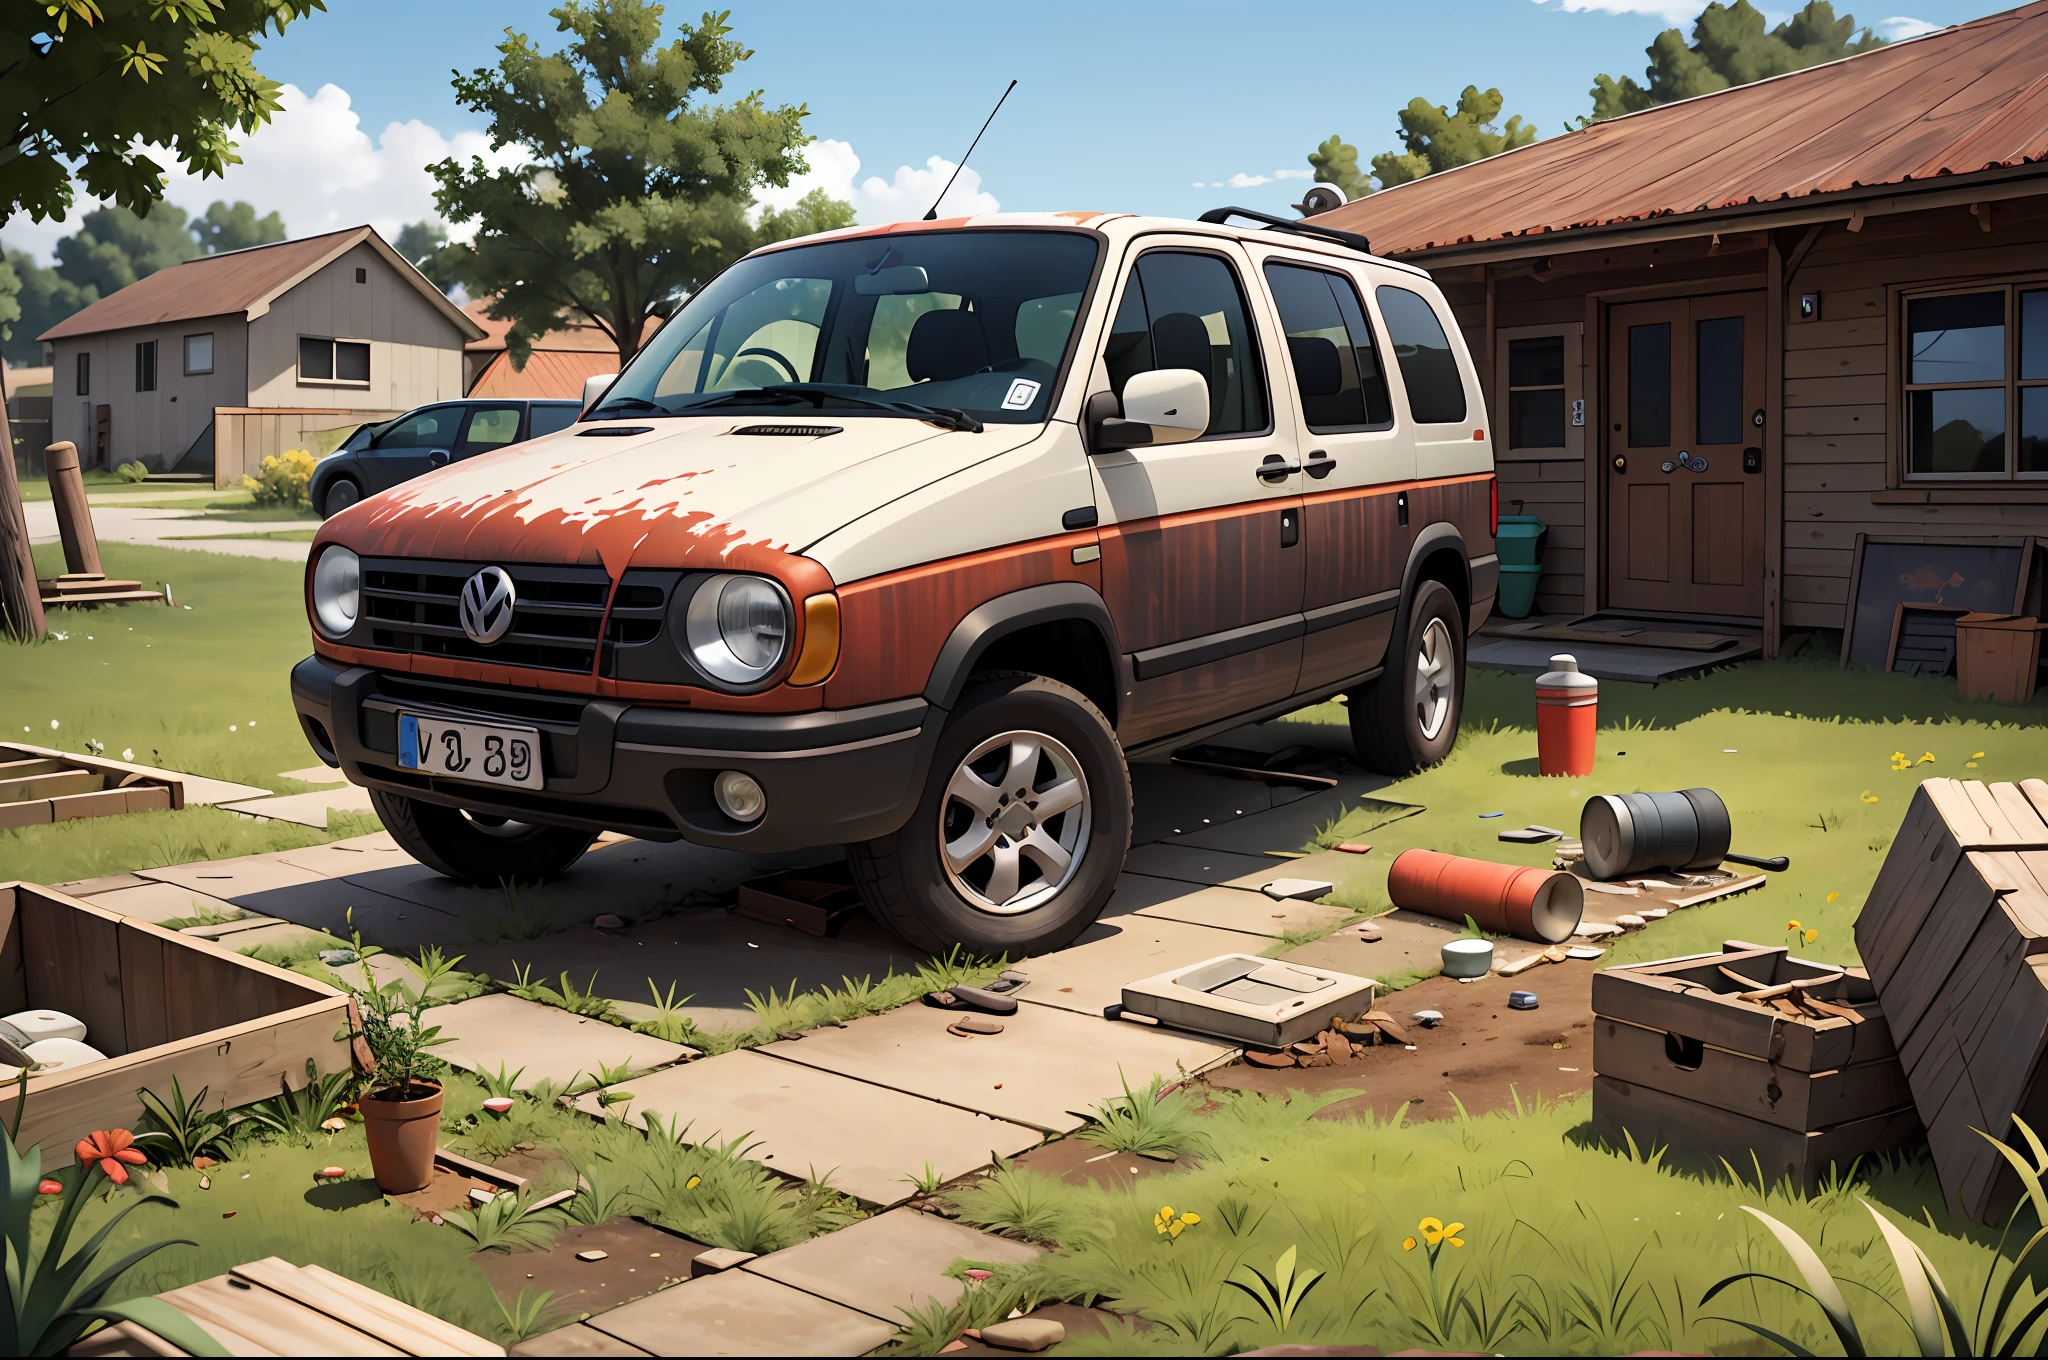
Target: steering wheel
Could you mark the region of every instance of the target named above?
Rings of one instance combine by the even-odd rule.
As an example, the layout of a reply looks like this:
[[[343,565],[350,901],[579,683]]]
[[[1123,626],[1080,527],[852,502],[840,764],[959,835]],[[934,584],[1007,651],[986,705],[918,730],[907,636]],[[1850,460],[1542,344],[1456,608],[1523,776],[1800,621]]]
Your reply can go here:
[[[794,364],[787,358],[778,352],[764,347],[752,347],[740,350],[734,357],[735,364],[738,359],[750,356],[760,356],[779,364],[785,369],[792,383],[801,381]]]

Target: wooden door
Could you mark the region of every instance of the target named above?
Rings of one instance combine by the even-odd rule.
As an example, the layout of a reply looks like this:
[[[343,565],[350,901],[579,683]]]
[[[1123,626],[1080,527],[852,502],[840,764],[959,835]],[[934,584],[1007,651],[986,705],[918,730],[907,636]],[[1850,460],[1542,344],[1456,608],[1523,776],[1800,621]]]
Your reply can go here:
[[[1763,311],[1761,294],[1739,293],[1619,305],[1609,310],[1606,475],[1607,604],[1616,608],[1759,617],[1763,609]]]

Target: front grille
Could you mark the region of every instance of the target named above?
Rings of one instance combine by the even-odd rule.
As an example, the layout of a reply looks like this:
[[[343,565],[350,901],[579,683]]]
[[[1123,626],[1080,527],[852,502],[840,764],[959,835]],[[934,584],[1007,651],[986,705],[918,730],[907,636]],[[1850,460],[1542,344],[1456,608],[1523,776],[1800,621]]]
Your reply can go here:
[[[575,673],[591,673],[611,582],[603,567],[503,566],[514,583],[516,597],[512,627],[498,642],[484,647],[468,639],[461,627],[456,607],[463,584],[485,564],[393,559],[366,559],[363,563],[363,612],[372,648]]]
[[[581,696],[560,696],[541,691],[459,683],[414,675],[380,672],[376,679],[376,696],[397,702],[474,712],[524,722],[556,724],[572,732],[579,729],[587,699]]]

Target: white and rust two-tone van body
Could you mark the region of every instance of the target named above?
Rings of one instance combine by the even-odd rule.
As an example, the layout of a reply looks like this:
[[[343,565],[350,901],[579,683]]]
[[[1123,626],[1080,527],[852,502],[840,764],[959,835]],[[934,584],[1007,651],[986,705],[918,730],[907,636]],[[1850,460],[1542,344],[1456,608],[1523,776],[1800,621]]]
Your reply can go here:
[[[1440,760],[1457,734],[1466,636],[1486,619],[1495,591],[1493,464],[1480,388],[1448,307],[1425,273],[1372,257],[1343,234],[1083,213],[996,216],[847,230],[756,251],[693,296],[570,429],[391,488],[325,522],[306,577],[316,652],[291,677],[298,712],[318,754],[368,789],[392,834],[427,865],[472,882],[558,874],[603,830],[764,852],[842,843],[873,913],[914,943],[1016,955],[1062,945],[1096,918],[1115,884],[1133,824],[1126,760],[1345,692],[1360,760],[1392,774]]]

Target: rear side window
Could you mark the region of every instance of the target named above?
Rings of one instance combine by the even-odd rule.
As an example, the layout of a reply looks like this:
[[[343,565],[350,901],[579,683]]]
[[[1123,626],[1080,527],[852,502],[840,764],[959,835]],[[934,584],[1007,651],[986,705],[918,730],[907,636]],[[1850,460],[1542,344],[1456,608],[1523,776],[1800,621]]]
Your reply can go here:
[[[398,420],[375,440],[375,447],[384,449],[413,448],[453,448],[465,409],[456,405],[429,408]]]
[[[1354,284],[1348,278],[1309,268],[1269,263],[1265,270],[1286,331],[1289,355],[1309,428],[1317,432],[1386,427],[1392,423],[1391,398],[1377,349]]]
[[[535,438],[567,428],[576,421],[580,409],[573,405],[537,405],[531,408],[529,438]]]
[[[1415,291],[1384,284],[1375,291],[1409,399],[1412,416],[1418,424],[1462,422],[1467,412],[1464,384],[1450,342],[1431,304]]]
[[[1127,285],[1104,356],[1114,390],[1120,397],[1127,379],[1138,373],[1171,368],[1191,368],[1206,377],[1212,398],[1208,434],[1238,434],[1265,430],[1269,425],[1267,395],[1241,289],[1232,267],[1216,256],[1156,250],[1141,257]]]

